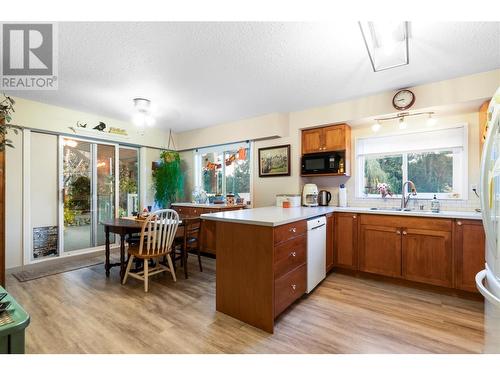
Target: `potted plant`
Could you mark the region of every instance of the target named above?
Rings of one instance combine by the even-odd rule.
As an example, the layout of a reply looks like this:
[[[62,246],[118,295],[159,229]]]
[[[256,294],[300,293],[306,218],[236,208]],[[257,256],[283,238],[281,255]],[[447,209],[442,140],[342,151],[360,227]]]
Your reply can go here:
[[[161,151],[160,158],[160,162],[156,164],[156,168],[153,171],[153,183],[155,190],[154,198],[156,205],[162,208],[168,208],[171,203],[175,202],[183,191],[183,177],[181,169],[181,164],[179,152],[169,150]]]
[[[6,138],[8,131],[12,129],[16,135],[21,127],[10,123],[12,120],[12,113],[16,111],[14,109],[15,101],[11,97],[3,95],[3,98],[0,98],[0,151],[4,151],[6,147],[14,147],[11,140]]]

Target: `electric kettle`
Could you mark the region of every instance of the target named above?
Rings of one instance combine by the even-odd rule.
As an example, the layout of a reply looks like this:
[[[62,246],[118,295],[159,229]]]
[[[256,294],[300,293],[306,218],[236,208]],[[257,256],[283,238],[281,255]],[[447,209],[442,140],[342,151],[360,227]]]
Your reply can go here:
[[[320,206],[328,206],[329,202],[330,202],[332,197],[330,192],[325,190],[320,190],[318,196],[318,202]]]

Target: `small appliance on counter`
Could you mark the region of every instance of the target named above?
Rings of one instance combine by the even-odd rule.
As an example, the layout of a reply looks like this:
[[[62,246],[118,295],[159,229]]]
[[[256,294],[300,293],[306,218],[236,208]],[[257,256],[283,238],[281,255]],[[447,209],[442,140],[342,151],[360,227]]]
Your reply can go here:
[[[316,184],[305,184],[303,188],[302,197],[302,205],[305,206],[318,206],[318,196],[319,192]]]
[[[331,200],[332,196],[330,192],[325,190],[320,190],[319,193],[318,198],[318,202],[319,206],[328,206]]]
[[[347,207],[347,193],[346,188],[344,184],[341,184],[339,187],[339,195],[338,206],[341,207]]]

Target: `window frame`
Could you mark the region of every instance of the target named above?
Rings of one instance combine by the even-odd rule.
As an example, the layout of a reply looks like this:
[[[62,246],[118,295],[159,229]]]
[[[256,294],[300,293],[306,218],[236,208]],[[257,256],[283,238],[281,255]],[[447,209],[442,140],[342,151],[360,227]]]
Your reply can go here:
[[[194,187],[202,187],[202,172],[203,168],[202,163],[202,154],[213,152],[217,152],[222,154],[222,193],[225,197],[227,193],[226,188],[226,176],[225,171],[226,167],[224,161],[226,152],[234,151],[236,149],[240,147],[247,146],[249,154],[248,157],[249,161],[250,193],[250,202],[253,202],[253,189],[254,167],[252,158],[254,150],[254,142],[250,141],[246,141],[242,142],[238,142],[216,146],[196,149],[193,153],[194,167]]]
[[[452,200],[457,201],[464,200],[468,200],[468,123],[463,123],[450,126],[438,128],[441,130],[463,127],[463,138],[462,147],[452,147],[434,148],[406,151],[392,151],[381,153],[365,154],[359,155],[357,150],[359,149],[358,145],[360,140],[375,137],[362,137],[356,138],[356,150],[355,154],[356,162],[355,185],[356,195],[356,199],[374,199],[381,198],[381,194],[365,194],[364,189],[365,161],[367,156],[374,157],[395,156],[402,155],[402,183],[408,180],[408,154],[428,152],[436,152],[449,151],[453,152],[453,193],[420,193],[417,186],[417,194],[416,199],[431,199],[435,196],[441,200]],[[406,134],[431,132],[436,129],[429,130],[424,129],[404,133]],[[394,192],[393,196],[385,199],[401,199],[402,195],[401,192]],[[392,136],[399,133],[387,133],[376,138]],[[408,187],[405,187],[405,193],[408,193]]]

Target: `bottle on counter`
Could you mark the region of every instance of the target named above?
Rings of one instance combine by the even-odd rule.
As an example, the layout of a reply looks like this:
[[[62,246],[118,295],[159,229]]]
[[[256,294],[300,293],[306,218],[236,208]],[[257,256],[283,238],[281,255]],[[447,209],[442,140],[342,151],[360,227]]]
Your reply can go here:
[[[433,198],[431,201],[431,211],[435,213],[438,213],[440,210],[440,203],[435,194]]]

